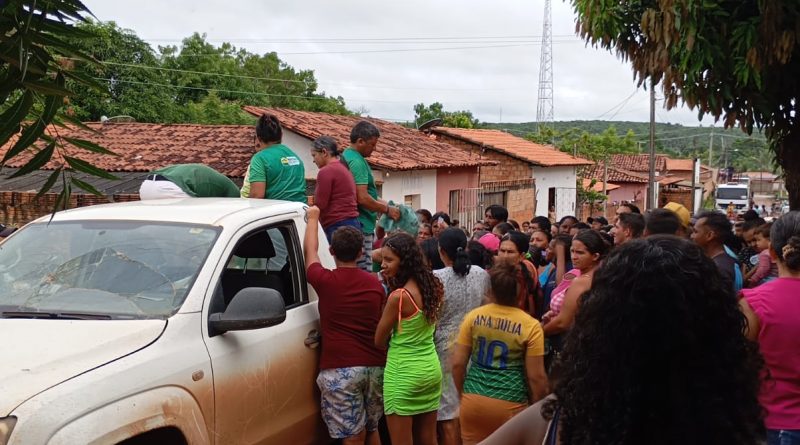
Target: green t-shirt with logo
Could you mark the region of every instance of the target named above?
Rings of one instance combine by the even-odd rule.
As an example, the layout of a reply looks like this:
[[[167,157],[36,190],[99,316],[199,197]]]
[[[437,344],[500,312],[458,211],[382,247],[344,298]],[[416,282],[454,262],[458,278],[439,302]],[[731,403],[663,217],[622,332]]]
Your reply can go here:
[[[235,183],[227,177],[212,168],[202,164],[180,164],[168,166],[151,172],[163,176],[176,185],[187,194],[193,197],[239,197],[239,190]]]
[[[249,183],[266,182],[266,194],[265,199],[273,199],[307,203],[305,173],[303,162],[290,148],[282,144],[278,144],[267,147],[255,154],[250,162],[249,175]]]
[[[341,155],[347,164],[350,171],[354,178],[356,186],[366,185],[368,194],[374,199],[378,199],[377,189],[375,183],[372,171],[364,157],[357,151],[351,147],[347,147]],[[375,229],[377,213],[358,205],[358,210],[359,214],[358,219],[362,226],[362,232],[368,234],[373,234]]]

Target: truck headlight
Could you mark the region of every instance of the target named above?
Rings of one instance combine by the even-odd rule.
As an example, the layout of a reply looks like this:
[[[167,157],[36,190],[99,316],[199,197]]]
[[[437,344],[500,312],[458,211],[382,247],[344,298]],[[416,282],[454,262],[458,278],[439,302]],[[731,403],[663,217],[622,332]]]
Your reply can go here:
[[[9,442],[10,436],[12,432],[17,421],[17,418],[13,416],[8,417],[0,418],[0,445],[5,445]]]

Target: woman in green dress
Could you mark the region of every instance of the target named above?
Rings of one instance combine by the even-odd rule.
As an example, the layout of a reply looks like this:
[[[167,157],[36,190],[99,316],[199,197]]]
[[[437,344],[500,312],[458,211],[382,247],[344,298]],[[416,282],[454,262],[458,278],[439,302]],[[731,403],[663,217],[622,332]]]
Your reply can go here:
[[[391,291],[375,334],[375,341],[378,346],[389,346],[384,376],[384,409],[391,438],[392,445],[436,444],[436,424],[442,385],[442,373],[435,347],[433,334],[443,301],[443,285],[424,264],[422,253],[415,239],[406,233],[398,232],[385,239],[382,249],[382,273]]]

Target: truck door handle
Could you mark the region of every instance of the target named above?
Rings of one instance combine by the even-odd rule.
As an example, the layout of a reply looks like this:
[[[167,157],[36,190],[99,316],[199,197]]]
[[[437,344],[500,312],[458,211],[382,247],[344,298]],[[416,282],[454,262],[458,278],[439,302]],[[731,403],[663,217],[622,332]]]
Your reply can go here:
[[[318,347],[321,340],[321,336],[318,330],[315,329],[309,332],[308,335],[304,341],[304,345],[309,348],[313,349]]]

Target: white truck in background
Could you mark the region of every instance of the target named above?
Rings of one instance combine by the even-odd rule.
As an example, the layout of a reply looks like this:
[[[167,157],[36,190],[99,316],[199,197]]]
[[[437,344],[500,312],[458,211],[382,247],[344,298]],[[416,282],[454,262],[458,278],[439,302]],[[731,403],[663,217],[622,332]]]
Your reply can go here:
[[[720,210],[726,211],[731,202],[735,207],[737,213],[742,210],[748,208],[750,197],[750,189],[749,178],[742,178],[737,181],[717,185],[715,197],[715,207]]]

